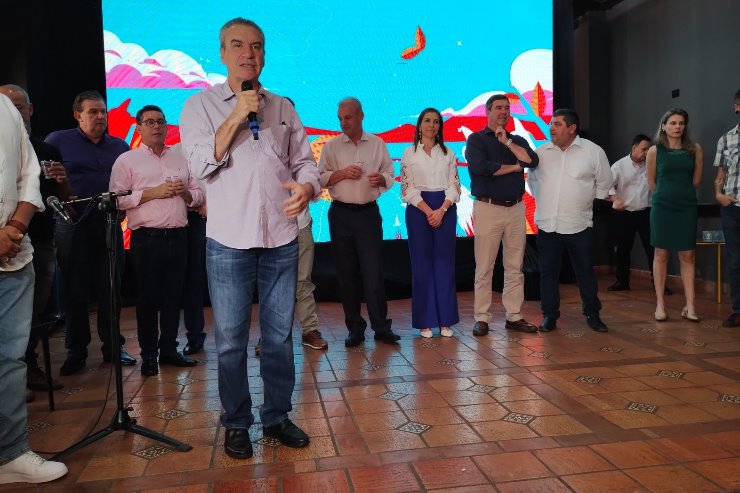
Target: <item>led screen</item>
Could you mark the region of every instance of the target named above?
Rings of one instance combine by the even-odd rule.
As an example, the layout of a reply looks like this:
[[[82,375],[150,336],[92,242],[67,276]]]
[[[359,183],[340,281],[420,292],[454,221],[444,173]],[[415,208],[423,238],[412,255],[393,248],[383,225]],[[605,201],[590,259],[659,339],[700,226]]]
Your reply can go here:
[[[443,112],[445,140],[456,155],[463,195],[458,206],[457,236],[474,235],[470,181],[464,156],[466,136],[486,126],[485,102],[492,93],[508,93],[513,117],[507,129],[526,138],[534,148],[545,142],[552,111],[552,2],[542,0],[492,0],[457,3],[379,1],[367,3],[326,1],[231,3],[227,5],[191,0],[156,2],[137,0],[103,0],[105,54],[110,133],[124,138],[135,148],[139,140],[133,116],[144,104],[155,104],[163,108],[171,127],[167,143],[179,143],[179,117],[184,101],[195,93],[225,80],[226,70],[220,61],[218,31],[224,22],[239,15],[256,21],[265,33],[266,64],[260,79],[267,89],[292,99],[306,128],[317,161],[324,143],[338,133],[337,102],[348,95],[361,99],[365,114],[364,129],[384,138],[399,176],[402,151],[412,143],[416,120],[421,109],[432,106]],[[407,238],[399,179],[379,200],[385,239]],[[325,190],[320,199],[310,205],[315,241],[329,241],[327,211],[331,201]],[[528,232],[534,232],[534,201],[528,192],[526,196]]]

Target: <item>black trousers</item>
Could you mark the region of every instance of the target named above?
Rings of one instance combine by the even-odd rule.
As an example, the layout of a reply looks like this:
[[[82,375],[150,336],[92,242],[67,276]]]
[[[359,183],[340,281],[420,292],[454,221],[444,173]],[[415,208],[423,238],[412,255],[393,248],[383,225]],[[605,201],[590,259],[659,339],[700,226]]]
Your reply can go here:
[[[330,207],[328,216],[333,256],[337,273],[339,288],[347,327],[350,332],[363,332],[368,325],[361,315],[361,304],[364,296],[372,330],[379,334],[387,332],[391,327],[391,320],[387,318],[387,307],[381,257],[382,241],[382,221],[377,204],[373,203],[357,206],[335,202]]]
[[[187,260],[187,230],[184,228],[160,229],[140,228],[131,232],[131,253],[136,273],[137,283],[137,294],[136,315],[139,341],[142,358],[154,358],[159,355],[170,355],[176,351],[181,304]]]
[[[207,289],[206,256],[206,218],[201,217],[199,213],[194,211],[188,211],[188,225],[187,229],[188,243],[188,256],[182,306],[183,305],[184,324],[187,332],[187,338],[190,344],[203,344],[206,335],[204,331],[205,321],[203,308]]]
[[[122,231],[119,224],[115,225],[116,245],[116,261],[114,290],[116,313],[110,314],[110,278],[106,240],[106,221],[98,219],[88,219],[74,226],[56,220],[55,235],[57,250],[57,258],[61,272],[66,314],[66,325],[65,346],[68,350],[68,358],[86,359],[88,355],[87,347],[91,340],[89,318],[89,300],[92,292],[97,299],[97,331],[102,344],[102,353],[111,351],[110,326],[113,316],[120,317],[120,287],[124,260]],[[120,346],[125,343],[124,337],[120,336]]]
[[[596,277],[593,268],[593,235],[592,228],[587,228],[580,232],[572,234],[562,234],[554,232],[546,232],[540,229],[537,234],[537,246],[540,265],[540,275],[541,307],[543,315],[557,319],[560,315],[559,277],[564,248],[568,251],[576,277],[582,302],[583,315],[598,315],[602,307],[597,293],[598,289]]]
[[[654,249],[650,243],[650,208],[639,211],[613,211],[616,237],[616,277],[618,282],[629,285],[630,277],[631,253],[633,246],[635,235],[638,234],[644,251],[648,261],[649,269],[652,272],[654,254]]]

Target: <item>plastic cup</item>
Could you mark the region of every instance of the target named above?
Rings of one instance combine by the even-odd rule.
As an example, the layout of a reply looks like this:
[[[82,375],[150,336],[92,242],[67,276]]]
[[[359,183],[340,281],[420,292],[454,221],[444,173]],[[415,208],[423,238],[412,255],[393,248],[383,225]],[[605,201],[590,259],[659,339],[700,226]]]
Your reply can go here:
[[[49,160],[43,160],[39,162],[44,175],[45,179],[53,179],[55,178],[53,174],[51,172],[51,167],[53,163],[53,161]]]

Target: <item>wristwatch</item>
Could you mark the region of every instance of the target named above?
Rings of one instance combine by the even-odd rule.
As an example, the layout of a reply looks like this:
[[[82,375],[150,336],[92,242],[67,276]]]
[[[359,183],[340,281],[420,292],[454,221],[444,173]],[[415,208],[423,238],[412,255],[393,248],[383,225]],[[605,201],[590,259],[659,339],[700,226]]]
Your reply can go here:
[[[512,139],[510,138],[506,141],[505,145],[509,148],[512,143]]]

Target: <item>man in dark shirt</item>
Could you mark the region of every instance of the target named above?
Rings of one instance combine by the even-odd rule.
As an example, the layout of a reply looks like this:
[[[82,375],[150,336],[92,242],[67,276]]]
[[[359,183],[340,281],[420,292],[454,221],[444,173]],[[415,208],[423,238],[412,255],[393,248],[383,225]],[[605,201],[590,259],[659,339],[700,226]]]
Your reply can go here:
[[[54,241],[53,209],[47,208],[42,212],[37,212],[33,217],[27,230],[33,247],[33,264],[35,275],[32,327],[25,355],[25,360],[27,367],[27,388],[31,390],[47,390],[47,381],[44,372],[39,368],[36,350],[41,334],[34,331],[38,324],[45,321],[56,267],[56,249]],[[61,163],[62,159],[58,150],[32,134],[30,118],[33,114],[33,106],[25,89],[14,84],[0,85],[0,94],[6,95],[20,112],[32,145],[39,161],[51,161],[52,163],[46,173],[51,177],[46,179],[43,167],[39,177],[40,190],[44,204],[49,196],[55,195],[64,200],[69,196],[69,186],[64,169]],[[59,382],[53,380],[51,388],[58,390],[64,386]]]
[[[505,329],[526,332],[537,332],[537,327],[527,322],[520,313],[524,297],[524,277],[521,270],[526,243],[525,203],[521,200],[525,190],[523,169],[537,167],[538,158],[525,139],[508,133],[505,128],[510,118],[510,103],[505,94],[497,94],[490,97],[486,103],[488,126],[468,137],[465,154],[471,179],[471,191],[475,198],[473,217],[475,228],[474,250],[476,263],[474,290],[474,316],[476,321],[473,330],[475,336],[485,336],[488,332],[491,319],[492,275],[500,244],[503,239],[504,286],[502,296],[502,303],[506,311]]]
[[[66,345],[69,355],[60,369],[60,375],[72,375],[85,367],[88,354],[87,346],[91,342],[88,309],[88,300],[92,287],[97,295],[98,306],[97,329],[102,345],[103,360],[107,362],[111,360],[111,351],[120,349],[121,363],[127,366],[136,365],[136,360],[123,349],[124,338],[120,335],[120,341],[113,346],[110,336],[111,318],[120,316],[120,309],[115,313],[111,313],[109,300],[111,295],[106,242],[106,223],[104,214],[88,204],[76,207],[77,217],[76,224],[72,225],[56,220],[56,239],[59,263],[62,274],[66,305]],[[52,132],[45,141],[60,150],[73,194],[81,198],[92,197],[107,191],[112,167],[118,156],[130,149],[125,141],[107,134],[107,108],[102,96],[96,91],[87,91],[77,95],[73,104],[74,117],[80,123],[77,128]],[[116,255],[117,263],[114,293],[117,308],[120,304],[120,287],[123,259],[122,230],[116,227]]]

